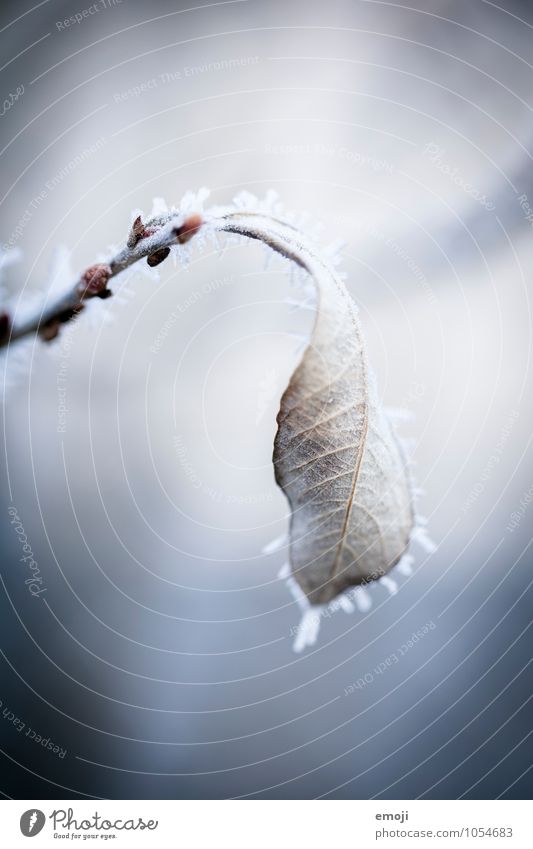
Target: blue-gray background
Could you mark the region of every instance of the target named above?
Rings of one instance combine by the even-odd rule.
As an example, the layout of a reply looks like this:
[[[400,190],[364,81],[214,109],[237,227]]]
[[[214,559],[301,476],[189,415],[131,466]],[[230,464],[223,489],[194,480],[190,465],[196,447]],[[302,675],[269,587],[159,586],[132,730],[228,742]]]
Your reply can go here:
[[[3,405],[1,539],[1,789],[6,797],[255,798],[527,798],[531,793],[531,517],[530,283],[533,272],[533,170],[533,12],[528,2],[331,0],[327,3],[248,0],[203,5],[126,0],[95,4],[49,0],[36,5],[2,3],[0,99],[25,89],[1,117],[1,237],[23,253],[5,276],[10,291],[46,289],[59,245],[70,250],[73,269],[81,269],[124,239],[134,207],[149,213],[153,196],[176,202],[186,190],[208,185],[217,204],[239,192],[276,190],[287,206],[323,223],[324,241],[340,240],[349,289],[358,303],[384,404],[413,410],[401,433],[412,439],[423,514],[439,550],[430,556],[414,546],[415,570],[393,597],[373,587],[371,612],[325,619],[317,646],[298,657],[290,650],[298,613],[278,574],[285,552],[262,554],[262,547],[287,528],[287,506],[273,479],[270,459],[278,399],[299,356],[297,338],[308,332],[312,314],[286,304],[293,290],[283,265],[266,261],[259,245],[192,252],[189,270],[165,263],[157,280],[136,269],[125,292],[108,303],[111,322],[98,312],[54,346],[30,345],[20,365],[9,351],[8,370],[21,372]],[[31,598],[20,544],[7,512],[17,509],[47,592]],[[67,751],[62,758],[25,735],[28,728]],[[434,626],[393,663],[403,643],[431,622]],[[81,23],[60,23],[85,9]]]

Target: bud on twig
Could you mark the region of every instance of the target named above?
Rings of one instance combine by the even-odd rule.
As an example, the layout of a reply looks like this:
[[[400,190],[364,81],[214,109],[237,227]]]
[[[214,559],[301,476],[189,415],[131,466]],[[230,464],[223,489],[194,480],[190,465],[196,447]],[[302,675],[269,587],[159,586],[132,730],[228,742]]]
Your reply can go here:
[[[5,343],[8,339],[10,334],[11,326],[11,322],[9,316],[6,312],[0,312],[0,344]]]
[[[135,247],[138,242],[142,239],[152,235],[155,231],[154,229],[146,228],[139,214],[133,223],[127,240],[127,247],[131,249]]]
[[[101,297],[106,289],[107,283],[112,273],[109,265],[103,263],[99,263],[89,267],[83,274],[77,288],[80,299],[93,297],[97,296]]]
[[[154,267],[158,265],[167,258],[170,253],[170,247],[163,247],[151,254],[147,258],[147,262],[150,267]]]
[[[203,224],[202,217],[197,213],[193,213],[186,219],[182,225],[174,230],[177,242],[183,244],[190,240],[198,231]]]
[[[42,340],[47,342],[51,341],[56,338],[59,332],[60,326],[60,321],[57,319],[55,319],[42,326],[39,330],[39,334]]]

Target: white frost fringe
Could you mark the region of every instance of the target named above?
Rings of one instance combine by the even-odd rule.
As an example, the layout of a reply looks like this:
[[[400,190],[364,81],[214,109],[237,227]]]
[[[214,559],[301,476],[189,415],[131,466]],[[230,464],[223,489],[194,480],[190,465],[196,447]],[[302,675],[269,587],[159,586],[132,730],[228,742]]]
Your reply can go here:
[[[352,614],[356,609],[363,614],[372,608],[372,595],[362,586],[351,588],[327,604],[319,605],[311,605],[307,597],[292,575],[289,563],[285,563],[279,572],[278,577],[285,581],[286,585],[301,611],[300,623],[295,629],[295,637],[292,648],[294,652],[299,654],[306,648],[315,644],[319,634],[321,618],[328,618],[339,610]],[[410,542],[416,541],[426,553],[433,553],[437,548],[429,537],[422,520],[418,520],[410,536]],[[396,565],[395,570],[400,576],[407,577],[413,573],[412,568],[415,558],[407,551]],[[397,582],[387,574],[371,584],[381,586],[391,595],[397,594],[398,586]],[[280,537],[262,550],[267,554],[279,549],[287,541],[287,537]]]

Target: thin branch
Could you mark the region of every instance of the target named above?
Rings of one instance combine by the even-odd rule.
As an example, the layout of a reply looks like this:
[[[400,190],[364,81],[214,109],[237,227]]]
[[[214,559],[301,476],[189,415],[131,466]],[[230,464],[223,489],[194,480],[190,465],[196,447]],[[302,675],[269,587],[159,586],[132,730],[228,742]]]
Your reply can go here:
[[[125,246],[106,263],[97,263],[88,267],[72,285],[69,291],[47,301],[44,307],[22,320],[13,317],[5,310],[0,309],[0,348],[24,337],[38,334],[45,342],[54,339],[60,331],[62,325],[72,319],[83,309],[87,300],[96,297],[103,299],[111,296],[112,292],[108,285],[113,278],[135,263],[145,258],[151,267],[156,266],[166,259],[172,247],[186,243],[203,228],[233,233],[259,240],[298,265],[309,270],[309,263],[304,260],[305,255],[318,263],[318,257],[312,255],[308,245],[303,254],[286,238],[280,238],[279,228],[293,236],[299,232],[290,223],[265,212],[240,209],[233,207],[219,207],[210,210],[204,214],[197,213],[181,214],[175,212],[156,216],[144,223],[138,215],[131,227]],[[256,227],[262,219],[263,226]]]
[[[104,299],[112,295],[108,285],[111,279],[138,261],[145,258],[150,266],[156,266],[167,257],[172,246],[184,244],[198,232],[204,221],[198,213],[186,215],[173,213],[166,216],[155,217],[144,224],[139,216],[132,225],[126,244],[108,263],[98,263],[90,266],[83,272],[68,291],[49,301],[42,310],[38,311],[21,321],[11,317],[7,311],[0,311],[0,347],[25,336],[39,334],[44,340],[49,341],[57,336],[62,324],[69,321],[83,309],[87,300],[96,297]]]

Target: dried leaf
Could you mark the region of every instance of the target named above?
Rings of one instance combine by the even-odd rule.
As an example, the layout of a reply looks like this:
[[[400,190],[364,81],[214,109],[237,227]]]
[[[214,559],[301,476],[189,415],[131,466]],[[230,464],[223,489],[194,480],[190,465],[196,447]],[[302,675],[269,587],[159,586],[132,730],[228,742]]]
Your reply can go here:
[[[399,561],[407,548],[414,521],[408,475],[401,447],[378,401],[374,384],[369,372],[356,306],[344,286],[330,269],[323,268],[318,276],[319,306],[311,341],[281,400],[274,454],[276,480],[287,496],[291,507],[290,556],[293,575],[311,603],[325,603],[351,586],[382,578]]]
[[[290,559],[293,576],[311,604],[324,604],[350,587],[363,585],[387,574],[406,552],[414,524],[410,482],[401,446],[379,403],[374,384],[367,365],[365,348],[356,307],[344,285],[327,262],[310,247],[296,229],[257,214],[253,217],[235,214],[228,229],[262,240],[309,271],[315,280],[318,292],[318,309],[311,340],[282,397],[273,457],[277,482],[288,498],[291,509],[290,538]]]

